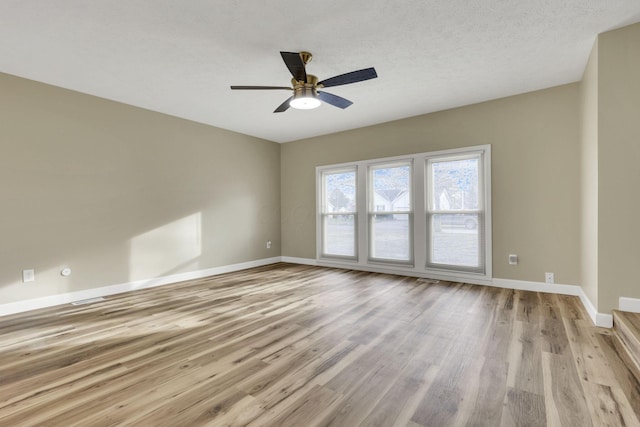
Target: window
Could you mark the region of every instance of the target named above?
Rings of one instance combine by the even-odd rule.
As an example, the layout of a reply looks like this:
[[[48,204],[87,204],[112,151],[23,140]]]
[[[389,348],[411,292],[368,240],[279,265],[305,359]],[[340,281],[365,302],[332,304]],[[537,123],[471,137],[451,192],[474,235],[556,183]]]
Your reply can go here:
[[[408,272],[429,277],[485,283],[491,278],[490,145],[397,157],[355,162],[347,164],[317,167],[318,208],[317,217],[317,256],[319,265],[347,265],[351,268],[385,272]]]
[[[324,171],[321,176],[321,207],[320,211],[322,235],[322,256],[328,257],[351,258],[356,258],[356,168]]]
[[[373,261],[412,263],[412,236],[413,232],[412,221],[413,217],[412,204],[412,167],[410,163],[392,164],[375,165],[369,167],[369,187],[368,191],[369,207],[368,213],[369,235],[369,259]]]
[[[427,169],[426,177],[427,201],[426,217],[428,236],[427,267],[444,268],[484,273],[484,238],[483,203],[481,160],[480,153],[468,156],[457,156],[446,158],[428,159],[426,163]]]

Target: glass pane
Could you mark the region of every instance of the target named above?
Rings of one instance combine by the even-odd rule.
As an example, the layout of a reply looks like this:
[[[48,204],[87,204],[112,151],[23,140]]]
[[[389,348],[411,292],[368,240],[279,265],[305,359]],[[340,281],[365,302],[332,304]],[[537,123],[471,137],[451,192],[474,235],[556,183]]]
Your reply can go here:
[[[411,259],[410,244],[411,240],[410,238],[411,228],[408,214],[375,214],[371,216],[371,257],[384,259],[408,261]]]
[[[355,226],[354,215],[325,215],[323,227],[324,235],[324,247],[323,251],[325,255],[355,256]]]
[[[372,204],[371,211],[377,212],[384,211],[390,211],[411,212],[411,165],[400,166],[379,168],[373,168],[371,173],[373,194],[371,198]]]
[[[348,172],[328,173],[323,174],[324,184],[323,213],[340,212],[356,212],[356,171],[346,171]]]
[[[478,268],[480,265],[479,247],[480,243],[480,235],[478,226],[479,222],[479,217],[475,214],[436,214],[432,216],[431,231],[431,262],[435,264],[440,264]]]
[[[479,158],[472,158],[468,159],[434,162],[431,166],[432,175],[430,209],[435,210],[473,210],[480,209],[479,190]]]

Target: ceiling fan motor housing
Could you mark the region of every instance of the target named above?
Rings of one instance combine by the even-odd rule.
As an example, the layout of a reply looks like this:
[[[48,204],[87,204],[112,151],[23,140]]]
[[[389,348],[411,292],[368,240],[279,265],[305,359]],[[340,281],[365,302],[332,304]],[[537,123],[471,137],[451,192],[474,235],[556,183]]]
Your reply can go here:
[[[294,89],[294,98],[298,98],[315,97],[317,96],[317,92],[315,87],[312,86],[307,84],[308,85],[301,86]]]
[[[318,78],[314,75],[310,74],[306,74],[306,82],[301,80],[299,81],[294,78],[291,79],[292,87],[293,85],[294,91],[299,86],[310,86],[314,87],[318,86],[322,87],[322,85],[318,85]]]

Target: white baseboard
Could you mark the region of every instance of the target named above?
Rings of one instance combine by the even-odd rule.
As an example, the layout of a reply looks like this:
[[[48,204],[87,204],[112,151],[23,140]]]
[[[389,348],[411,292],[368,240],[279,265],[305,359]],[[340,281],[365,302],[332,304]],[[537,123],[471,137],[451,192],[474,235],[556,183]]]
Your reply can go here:
[[[282,256],[281,259],[282,262],[291,263],[295,264],[310,265],[314,266],[318,265],[317,260],[313,259],[302,258],[294,257]]]
[[[33,299],[14,302],[0,305],[0,316],[18,313],[41,308],[70,303],[83,300],[117,294],[130,291],[155,287],[190,280],[267,265],[276,263],[281,261],[281,257],[269,258],[189,272],[176,274],[155,278],[140,280],[119,284],[90,289],[59,294]]]
[[[307,265],[323,265],[314,259],[280,256],[207,269],[136,281],[38,298],[10,303],[0,305],[0,316],[6,315],[94,298],[102,297],[135,290],[156,287],[183,281],[196,279],[282,262]],[[578,296],[595,325],[608,328],[612,327],[613,319],[611,314],[598,313],[593,305],[580,286],[575,285],[547,284],[540,282],[534,282],[495,278],[490,282],[479,280],[470,280],[466,277],[460,277],[457,281],[474,284],[522,290]],[[411,273],[376,267],[372,267],[366,271],[415,276],[446,280],[451,279],[416,273]],[[620,298],[620,310],[640,312],[640,299]],[[340,268],[359,270],[361,266],[339,264],[330,266]]]
[[[554,284],[548,284],[540,282],[526,281],[506,279],[494,278],[493,281],[493,286],[504,288],[529,291],[548,293],[577,296],[580,296],[583,292],[581,287],[576,285]]]
[[[629,312],[640,313],[640,299],[624,297],[619,297],[619,310]]]

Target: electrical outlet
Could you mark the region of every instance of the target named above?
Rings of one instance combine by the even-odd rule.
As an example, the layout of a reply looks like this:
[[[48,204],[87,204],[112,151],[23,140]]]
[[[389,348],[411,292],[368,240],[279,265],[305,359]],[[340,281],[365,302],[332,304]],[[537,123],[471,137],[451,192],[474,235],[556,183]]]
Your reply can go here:
[[[554,273],[552,272],[546,272],[545,275],[545,282],[548,284],[554,284]]]
[[[271,240],[268,240],[266,243],[266,248],[269,249],[270,249],[272,244]]]
[[[22,279],[23,283],[35,281],[35,273],[34,269],[28,269],[22,271]]]
[[[518,256],[515,254],[510,254],[508,257],[508,263],[511,265],[517,265],[518,263]]]

